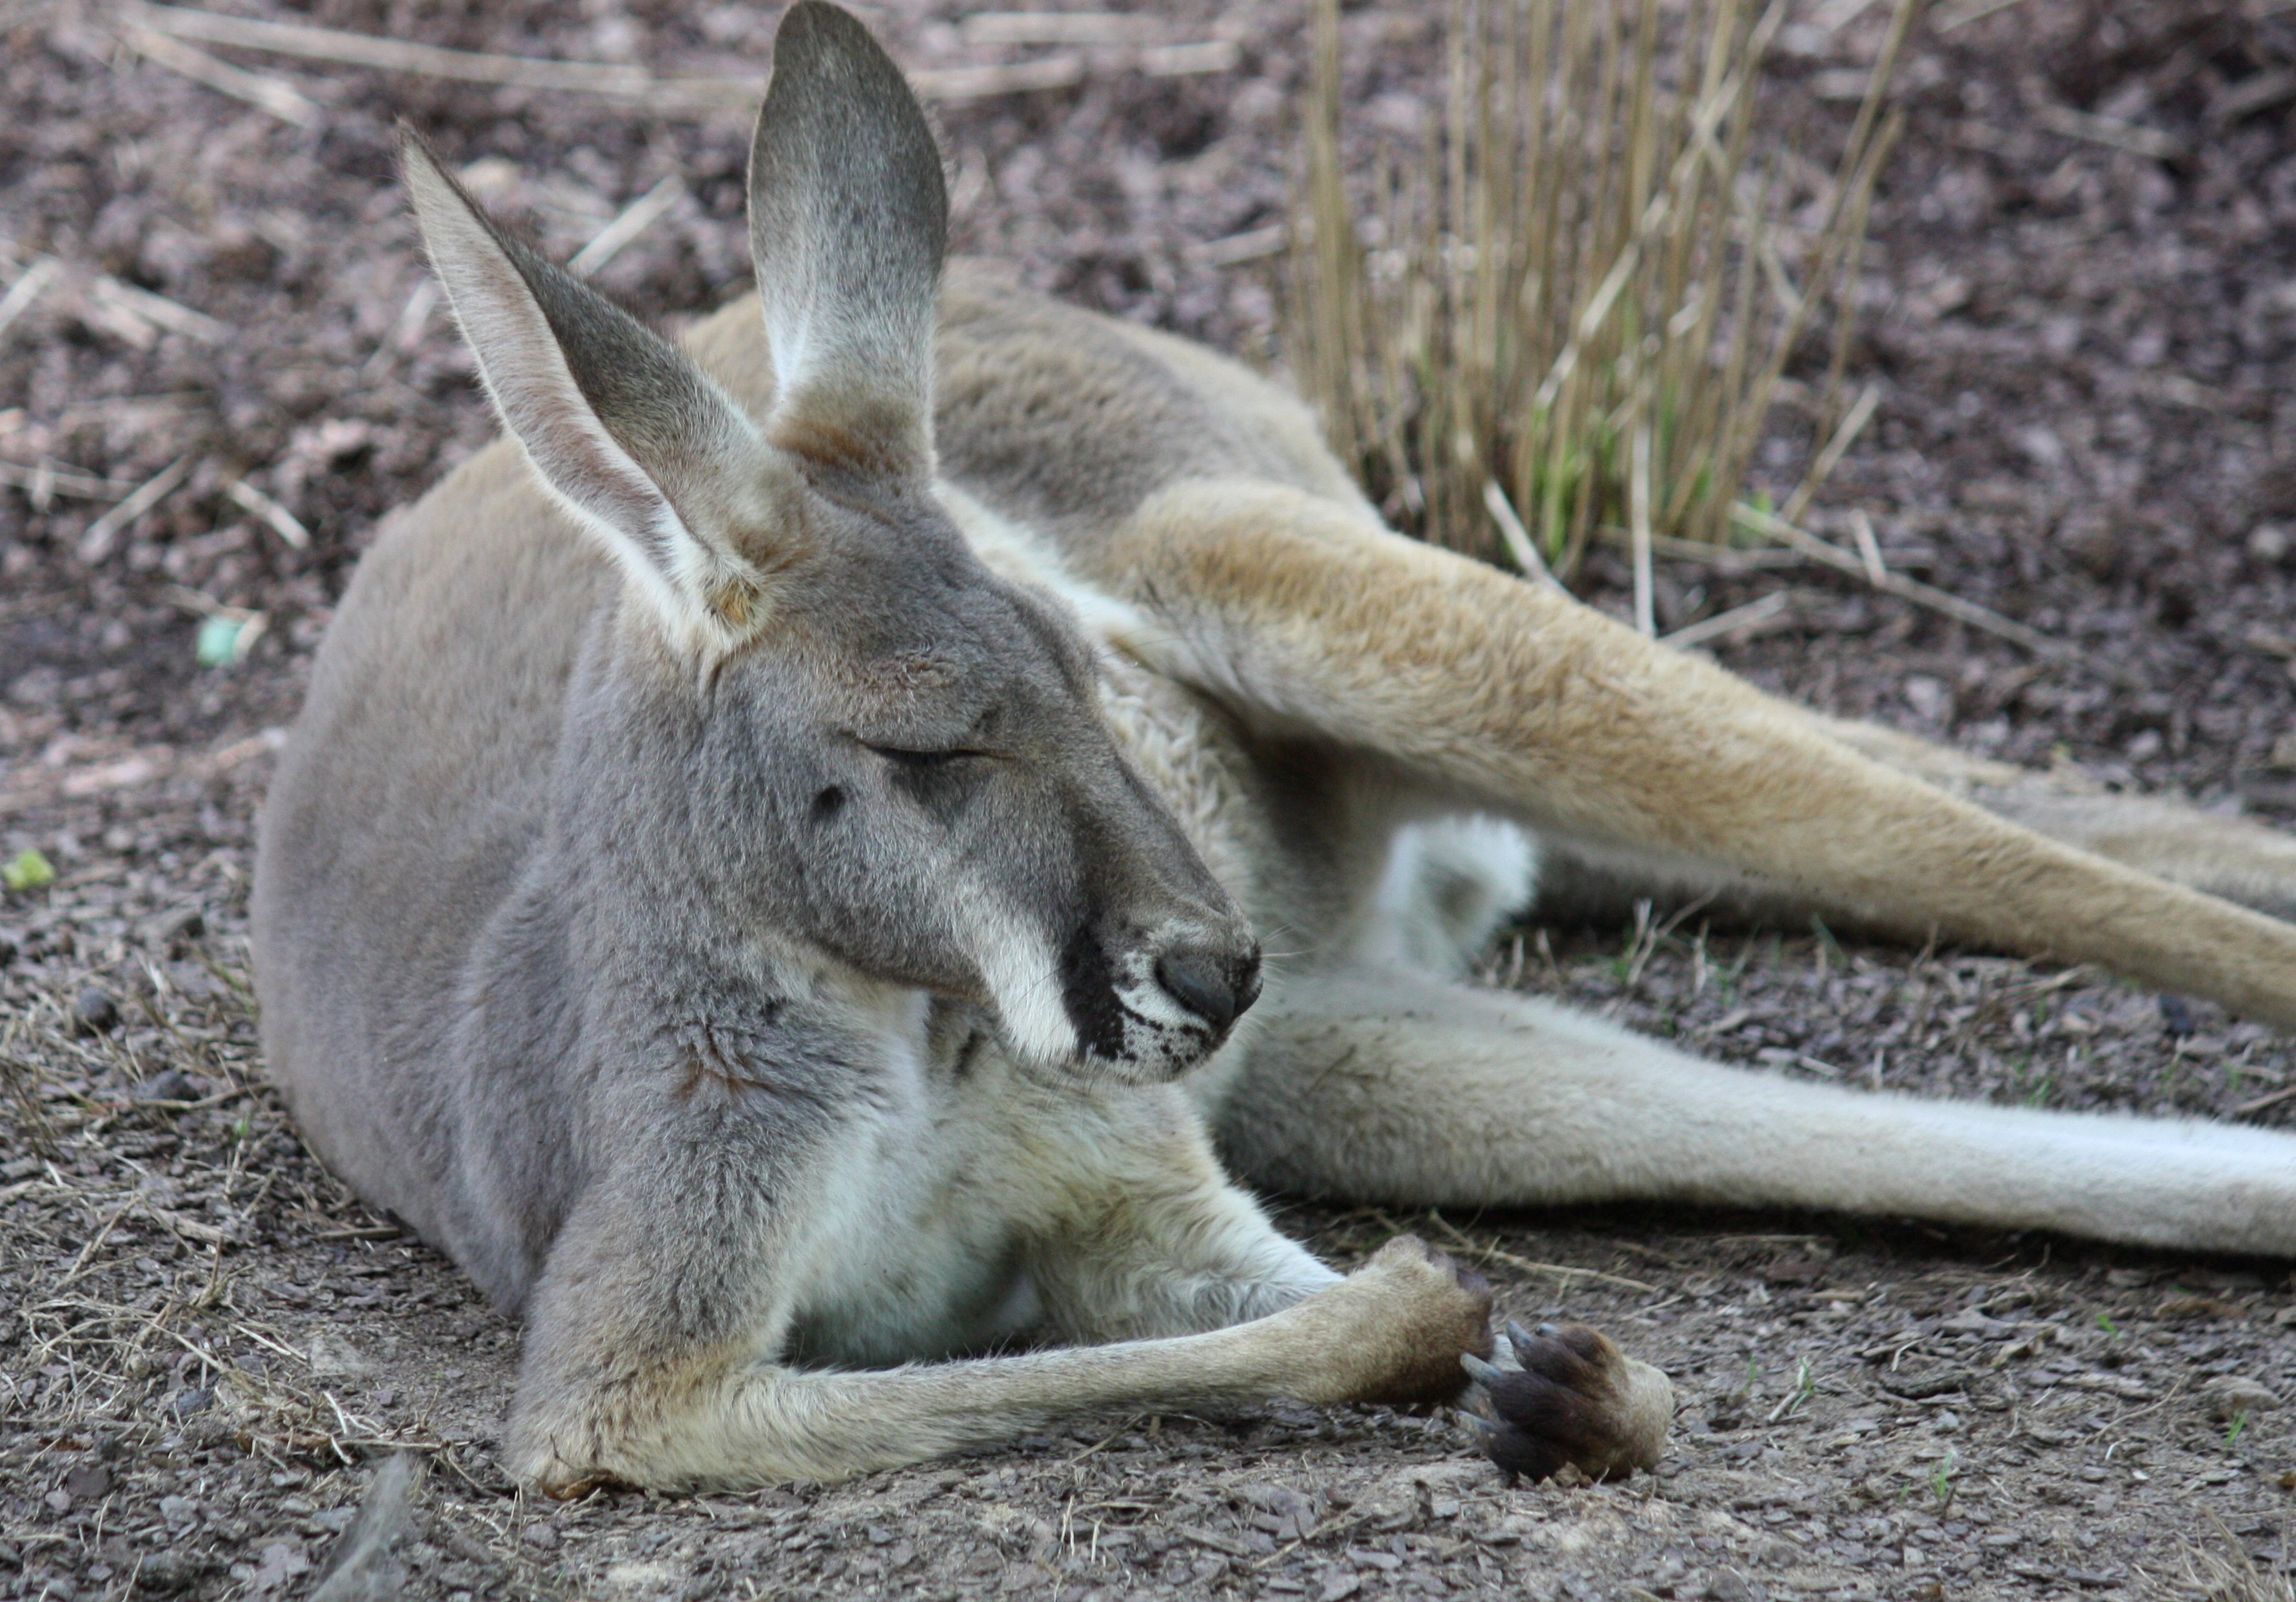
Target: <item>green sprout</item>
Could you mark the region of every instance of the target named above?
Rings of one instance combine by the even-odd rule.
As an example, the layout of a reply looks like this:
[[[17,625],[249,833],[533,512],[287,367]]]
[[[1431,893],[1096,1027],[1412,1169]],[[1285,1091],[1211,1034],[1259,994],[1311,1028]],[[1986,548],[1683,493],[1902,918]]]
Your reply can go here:
[[[1949,1449],[1945,1458],[1933,1468],[1929,1478],[1930,1487],[1939,1502],[1940,1515],[1949,1511],[1957,1489],[1957,1455]]]

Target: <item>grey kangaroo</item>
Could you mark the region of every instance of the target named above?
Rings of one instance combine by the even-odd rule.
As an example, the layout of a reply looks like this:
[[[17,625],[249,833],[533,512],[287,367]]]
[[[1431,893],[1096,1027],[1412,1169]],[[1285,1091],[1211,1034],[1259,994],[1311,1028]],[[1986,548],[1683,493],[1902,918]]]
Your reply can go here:
[[[945,269],[940,159],[899,71],[848,14],[804,0],[785,17],[751,156],[749,207],[758,291],[671,345],[508,234],[410,135],[403,168],[429,251],[508,432],[382,532],[343,600],[266,810],[254,910],[267,1057],[313,1146],[365,1197],[398,1213],[528,1323],[507,1454],[517,1475],[560,1495],[606,1480],[671,1488],[837,1477],[999,1442],[1080,1413],[1309,1401],[1470,1401],[1491,1456],[1511,1471],[1615,1473],[1655,1460],[1672,1407],[1666,1378],[1581,1327],[1490,1334],[1488,1290],[1408,1236],[1344,1277],[1284,1237],[1225,1170],[1301,1195],[1402,1204],[1529,1204],[1641,1196],[1904,1213],[2176,1247],[2296,1256],[2296,1139],[2205,1122],[2043,1113],[1820,1089],[1712,1065],[1561,1007],[1456,982],[1549,861],[1618,883],[1701,885],[1897,931],[2086,962],[2296,1025],[2296,929],[2210,892],[2296,907],[2296,850],[2278,835],[2152,803],[2098,798],[1792,708],[1554,594],[1385,530],[1292,398],[1209,351]]]

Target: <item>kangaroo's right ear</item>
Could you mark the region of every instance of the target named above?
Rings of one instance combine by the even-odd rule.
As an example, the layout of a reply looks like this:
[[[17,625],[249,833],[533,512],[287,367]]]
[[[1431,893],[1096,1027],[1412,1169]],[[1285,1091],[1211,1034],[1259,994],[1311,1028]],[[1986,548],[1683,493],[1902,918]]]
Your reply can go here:
[[[822,0],[798,0],[776,32],[772,76],[753,139],[748,188],[750,236],[778,397],[767,425],[771,439],[812,458],[873,475],[922,480],[932,472],[931,382],[937,291],[946,245],[947,209],[939,152],[921,109],[899,70],[857,19]]]
[[[762,621],[770,573],[787,563],[802,535],[803,486],[795,464],[766,440],[740,407],[688,357],[615,305],[506,233],[476,204],[419,136],[401,125],[402,169],[429,255],[500,415],[554,497],[599,538],[660,610],[674,638],[704,646],[736,644]]]

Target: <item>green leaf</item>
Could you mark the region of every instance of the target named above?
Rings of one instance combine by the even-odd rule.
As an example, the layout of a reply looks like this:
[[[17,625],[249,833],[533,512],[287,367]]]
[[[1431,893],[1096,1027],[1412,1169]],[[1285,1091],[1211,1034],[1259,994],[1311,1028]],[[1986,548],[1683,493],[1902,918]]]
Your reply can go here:
[[[26,891],[42,888],[53,883],[56,876],[53,865],[38,850],[28,848],[9,863],[0,867],[0,882],[12,891]]]

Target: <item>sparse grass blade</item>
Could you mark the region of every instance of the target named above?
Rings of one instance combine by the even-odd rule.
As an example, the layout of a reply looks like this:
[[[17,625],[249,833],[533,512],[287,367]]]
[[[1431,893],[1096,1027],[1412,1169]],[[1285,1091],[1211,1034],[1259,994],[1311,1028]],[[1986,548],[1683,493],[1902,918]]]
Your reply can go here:
[[[1799,511],[1873,414],[1870,398],[1839,413],[1854,283],[1874,185],[1900,126],[1886,87],[1918,0],[1898,0],[1833,174],[1759,152],[1752,124],[1760,66],[1787,12],[1782,0],[1756,11],[1740,0],[1454,0],[1444,116],[1424,149],[1375,152],[1367,204],[1349,177],[1338,0],[1316,0],[1285,334],[1291,363],[1338,450],[1392,520],[1420,537],[1535,571],[1541,563],[1568,579],[1595,536],[1624,533],[1643,566],[1652,536],[1725,541],[1792,363],[1816,340],[1803,472],[1776,487]],[[1824,218],[1813,232],[1790,226],[1806,209]]]

